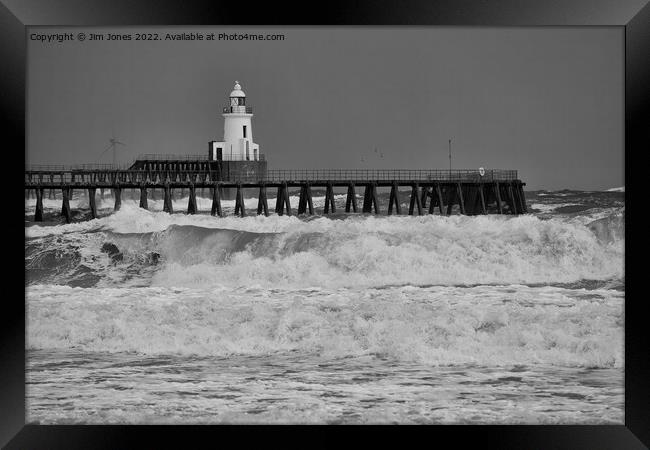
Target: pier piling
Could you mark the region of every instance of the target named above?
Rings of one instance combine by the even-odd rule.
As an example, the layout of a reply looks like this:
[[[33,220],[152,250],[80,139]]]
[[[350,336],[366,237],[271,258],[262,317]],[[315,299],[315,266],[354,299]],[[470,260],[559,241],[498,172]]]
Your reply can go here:
[[[95,199],[96,193],[96,189],[94,188],[89,188],[88,191],[89,205],[91,213],[91,217],[94,219],[98,217],[97,214],[96,203]]]
[[[40,188],[35,190],[36,192],[36,205],[34,221],[38,222],[42,222],[43,220],[43,190],[44,189]]]
[[[147,211],[148,207],[147,194],[147,189],[145,185],[143,183],[140,188],[140,202],[139,206]]]
[[[297,215],[305,214],[307,201],[306,198],[306,185],[301,185],[300,193],[299,198],[298,210]]]
[[[257,216],[263,213],[267,217],[269,216],[266,189],[266,184],[261,184],[259,191],[258,199]]]
[[[284,185],[280,184],[277,189],[276,200],[276,205],[275,210],[276,214],[281,215],[283,215],[283,209],[284,195],[283,188],[284,190]]]
[[[443,208],[444,208],[442,191],[441,190],[440,185],[439,183],[435,183],[435,190],[438,204],[439,208],[440,215],[444,215],[444,211]]]
[[[518,190],[521,203],[521,210],[523,213],[527,213],[527,207],[525,198],[525,194],[523,190],[523,186],[521,182],[519,182],[518,185]]]
[[[331,213],[335,213],[335,204],[334,200],[333,187],[331,182],[327,182],[326,188],[326,192],[324,210],[324,214],[329,214],[330,212],[330,206],[331,208]]]
[[[456,186],[457,191],[459,200],[460,212],[462,214],[466,214],[464,198],[461,183],[457,183]]]
[[[418,215],[422,215],[422,206],[419,189],[419,184],[415,182],[412,186],[412,189],[409,210],[409,215],[413,215],[415,207],[417,206]]]
[[[245,207],[243,196],[243,192],[241,184],[238,184],[237,187],[236,196],[235,211],[235,215],[240,215],[240,217],[244,217],[246,216]]]
[[[388,215],[392,215],[393,204],[395,206],[395,210],[397,215],[401,215],[401,202],[399,196],[399,190],[397,182],[393,181],[389,197]]]
[[[364,199],[362,211],[365,213],[372,213],[373,207],[374,207],[375,214],[379,214],[379,208],[377,195],[377,191],[375,182],[371,182],[365,186]]]
[[[211,215],[213,216],[217,215],[218,217],[222,217],[223,215],[221,204],[221,187],[219,183],[215,183],[213,190],[212,200]]]
[[[71,189],[67,187],[62,187],[62,210],[61,215],[65,217],[67,223],[71,223],[71,212],[69,202],[69,197],[71,193]]]
[[[287,216],[291,216],[292,212],[290,202],[290,198],[287,184],[285,181],[283,184],[283,189],[284,205],[286,206],[286,210]]]
[[[299,199],[298,214],[305,214],[308,210],[310,215],[314,214],[312,198],[311,187],[310,182],[305,182],[307,183],[301,185],[300,197]]]
[[[503,214],[503,209],[502,202],[501,198],[500,185],[498,181],[496,181],[494,185],[494,191],[496,199],[497,206],[498,212],[499,214]]]
[[[433,215],[434,213],[434,208],[436,204],[435,188],[436,187],[432,186],[430,196],[431,196],[428,210],[428,214]]]
[[[122,190],[120,187],[116,187],[113,191],[114,195],[114,211],[119,211],[121,207],[121,198]]]
[[[171,193],[171,188],[169,184],[166,184],[164,188],[164,201],[163,210],[164,212],[168,212],[169,214],[173,214],[173,207]]]
[[[345,212],[348,213],[350,212],[350,208],[352,208],[353,212],[357,213],[357,205],[355,187],[354,183],[348,183],[347,193],[346,204]]]
[[[518,214],[517,211],[516,201],[515,201],[513,189],[511,183],[508,183],[507,188],[507,201],[510,211],[511,214],[516,215]]]
[[[187,214],[196,214],[197,212],[196,191],[195,187],[193,185],[189,187],[189,194],[188,205]]]

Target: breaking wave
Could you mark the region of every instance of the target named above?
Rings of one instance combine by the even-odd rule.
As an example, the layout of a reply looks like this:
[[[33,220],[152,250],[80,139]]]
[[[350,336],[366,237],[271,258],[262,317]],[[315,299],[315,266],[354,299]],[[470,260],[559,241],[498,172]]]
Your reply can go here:
[[[619,210],[586,218],[552,218],[544,220],[534,216],[453,216],[389,217],[357,216],[334,220],[320,217],[305,221],[294,217],[225,217],[171,215],[126,207],[114,215],[86,222],[53,227],[35,226],[27,229],[26,266],[28,283],[71,284],[81,286],[108,286],[117,281],[135,280],[139,286],[300,288],[311,287],[376,287],[390,285],[454,285],[568,283],[584,280],[618,279],[623,278],[624,212]]]

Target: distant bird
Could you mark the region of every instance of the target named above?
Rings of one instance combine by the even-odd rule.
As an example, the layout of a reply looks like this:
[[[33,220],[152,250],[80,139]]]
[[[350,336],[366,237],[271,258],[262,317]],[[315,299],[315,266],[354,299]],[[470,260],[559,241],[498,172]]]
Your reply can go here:
[[[127,146],[125,144],[117,140],[113,137],[109,139],[109,145],[105,150],[104,149],[100,155],[100,157],[104,155],[108,150],[112,149],[113,151],[113,165],[116,166],[117,164],[117,160],[116,149],[117,145]]]

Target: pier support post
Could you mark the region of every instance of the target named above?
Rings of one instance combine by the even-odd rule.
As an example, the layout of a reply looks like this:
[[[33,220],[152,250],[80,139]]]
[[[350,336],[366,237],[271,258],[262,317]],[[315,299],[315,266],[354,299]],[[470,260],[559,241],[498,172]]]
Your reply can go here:
[[[364,192],[364,196],[362,208],[362,212],[365,213],[369,213],[372,211],[371,198],[371,186],[372,185],[368,184],[365,187]]]
[[[40,188],[36,188],[38,189],[35,189],[36,193],[36,205],[34,221],[37,222],[42,222],[43,220],[43,197],[44,189]]]
[[[487,214],[487,209],[485,203],[485,196],[483,193],[483,183],[482,183],[478,185],[478,194],[481,201],[481,214]]]
[[[396,214],[399,215],[401,214],[401,207],[399,195],[399,190],[397,182],[393,181],[389,198],[388,215],[392,215],[393,203],[395,206]]]
[[[306,187],[306,198],[309,215],[314,215],[314,210],[312,196],[311,186],[309,182],[307,182]]]
[[[163,211],[170,213],[168,214],[173,214],[173,209],[171,193],[171,189],[169,185],[170,184],[166,184],[164,188],[164,202]]]
[[[380,214],[380,210],[379,207],[377,189],[376,184],[373,180],[371,187],[371,195],[372,203],[374,207],[375,214]]]
[[[462,186],[461,184],[461,188],[464,188],[464,192],[463,196],[465,201],[465,209],[467,215],[474,215],[477,209],[478,195],[477,191],[476,186],[472,185]]]
[[[266,185],[262,184],[259,191],[258,200],[257,215],[259,215],[263,212],[266,217],[270,216],[269,215],[268,209],[266,189]]]
[[[192,185],[189,188],[189,196],[187,214],[196,214],[197,212],[196,191],[195,187],[196,186]]]
[[[419,189],[419,184],[415,182],[412,186],[411,199],[409,209],[409,215],[413,215],[415,206],[417,206],[418,215],[422,215],[422,206]]]
[[[54,189],[49,189],[49,192],[48,199],[55,199],[55,196]]]
[[[284,194],[283,190],[284,186],[283,184],[280,184],[277,189],[276,202],[275,212],[279,215],[283,215],[283,210]]]
[[[380,214],[377,196],[376,184],[374,181],[366,185],[365,189],[363,207],[363,213],[371,213],[374,204],[375,214]]]
[[[423,186],[421,191],[421,208],[425,209],[428,195],[428,188],[425,186]]]
[[[500,186],[498,181],[495,181],[494,188],[498,212],[499,214],[503,214],[503,210],[501,197]]]
[[[216,216],[222,217],[223,216],[221,204],[221,188],[220,184],[216,183],[214,184],[213,191],[211,213],[212,216],[218,215]]]
[[[434,213],[434,208],[437,201],[436,199],[435,190],[435,186],[432,186],[431,189],[431,197],[429,205],[428,214],[433,215]]]
[[[523,188],[523,183],[519,182],[518,184],[518,188],[519,196],[521,204],[521,210],[523,213],[527,213],[527,207],[525,198],[525,194]]]
[[[444,208],[443,201],[443,197],[441,189],[439,183],[435,182],[435,190],[437,198],[439,209],[440,215],[444,215],[443,206]]]
[[[88,188],[89,205],[91,213],[91,217],[94,219],[97,218],[97,213],[95,197],[96,195],[96,188]]]
[[[326,192],[324,210],[324,214],[329,214],[330,212],[330,205],[331,207],[331,213],[335,213],[335,207],[333,189],[331,182],[327,182],[326,188]]]
[[[290,198],[288,190],[288,187],[286,182],[284,182],[283,185],[283,190],[284,204],[286,207],[286,212],[288,216],[291,216],[292,214],[290,202]]]
[[[147,211],[148,207],[147,194],[147,190],[146,185],[142,184],[140,187],[140,202],[139,206]]]
[[[305,214],[309,207],[309,214],[313,216],[313,205],[311,195],[311,188],[309,182],[304,183],[301,187],[298,210],[298,215]]]
[[[240,215],[240,217],[245,217],[246,215],[243,194],[243,190],[240,183],[237,186],[236,198],[235,209],[235,215]]]
[[[67,187],[62,187],[62,210],[61,215],[65,217],[67,223],[71,223],[71,212],[69,202],[69,198],[71,191],[71,189]]]
[[[113,189],[114,199],[114,211],[119,211],[121,207],[121,198],[122,190],[120,187],[116,187]]]
[[[354,183],[349,183],[348,185],[346,203],[345,212],[348,213],[350,212],[350,208],[352,207],[353,212],[357,213],[357,205],[356,198],[355,187]]]
[[[299,200],[298,211],[298,215],[304,214],[306,210],[306,185],[301,185]]]
[[[516,215],[518,214],[516,203],[512,186],[512,185],[511,181],[508,185],[507,191],[508,195],[508,204],[511,211],[511,214]]]
[[[460,210],[461,214],[466,214],[464,199],[463,194],[462,187],[461,183],[457,183],[457,189],[459,200]]]
[[[456,199],[455,185],[451,184],[446,185],[447,202],[447,206],[446,215],[449,216],[451,215],[454,203]]]

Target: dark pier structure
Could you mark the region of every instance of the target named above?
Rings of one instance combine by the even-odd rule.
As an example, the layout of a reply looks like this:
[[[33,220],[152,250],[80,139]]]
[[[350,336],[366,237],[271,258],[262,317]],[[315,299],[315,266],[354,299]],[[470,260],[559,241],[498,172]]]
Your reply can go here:
[[[233,166],[225,170],[219,161],[140,159],[127,169],[117,169],[111,166],[78,166],[73,168],[53,167],[28,167],[25,172],[25,190],[36,193],[35,221],[43,221],[43,197],[46,189],[50,196],[56,190],[62,192],[62,213],[67,222],[71,221],[70,201],[73,190],[87,190],[92,218],[97,218],[95,199],[97,190],[112,189],[115,201],[114,210],[120,210],[123,189],[138,189],[140,193],[140,207],[147,209],[149,192],[162,189],[164,201],[164,211],[173,213],[172,201],[174,189],[188,190],[189,196],[187,214],[197,214],[196,189],[210,189],[212,198],[211,214],[221,217],[224,213],[221,205],[224,189],[233,189],[235,193],[235,214],[244,217],[247,213],[244,203],[243,189],[259,189],[257,214],[270,215],[266,194],[270,188],[277,190],[274,212],[279,215],[313,215],[312,188],[325,188],[325,202],[323,214],[335,213],[334,188],[347,189],[345,212],[381,213],[378,198],[378,188],[391,188],[386,214],[405,214],[401,207],[401,196],[409,195],[408,215],[438,214],[451,215],[455,205],[459,213],[467,215],[492,214],[521,214],[527,212],[522,183],[515,170],[371,170],[362,169],[342,170],[266,170],[265,160],[263,169],[246,166],[247,161],[237,161],[239,167]],[[299,188],[300,195],[296,211],[291,207],[289,192],[290,188]],[[357,193],[363,192],[362,206],[357,204]],[[409,188],[410,194],[399,189],[405,187]]]

